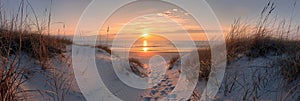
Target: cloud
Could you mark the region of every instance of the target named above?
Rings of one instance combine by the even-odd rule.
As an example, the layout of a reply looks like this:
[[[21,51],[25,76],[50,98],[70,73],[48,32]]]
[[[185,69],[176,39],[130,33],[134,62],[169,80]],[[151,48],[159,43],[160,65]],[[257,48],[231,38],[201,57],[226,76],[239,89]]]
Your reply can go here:
[[[172,20],[177,22],[181,24],[185,24],[190,23],[188,21],[190,20],[188,19],[182,16],[184,16],[184,13],[177,12],[178,11],[180,10],[176,9],[172,9],[174,10],[169,10],[159,13],[156,14],[159,16],[166,17],[172,19]],[[173,11],[177,11],[175,12]]]
[[[170,32],[165,32],[168,33],[186,33],[184,32],[193,33],[199,33],[212,32],[218,32],[218,30],[209,30],[195,29],[190,29],[186,30],[178,30]]]
[[[173,13],[172,12],[168,10],[169,11],[164,11],[166,12],[162,13],[168,16],[171,16]]]
[[[158,16],[164,16],[164,14],[162,13],[157,13]]]
[[[174,12],[177,12],[179,10],[177,9],[173,9]]]

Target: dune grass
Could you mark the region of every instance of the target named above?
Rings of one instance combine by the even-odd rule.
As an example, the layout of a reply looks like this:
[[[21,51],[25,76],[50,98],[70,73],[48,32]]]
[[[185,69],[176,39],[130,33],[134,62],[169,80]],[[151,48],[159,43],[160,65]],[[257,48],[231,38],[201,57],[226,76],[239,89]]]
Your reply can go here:
[[[227,67],[226,67],[228,71],[225,74],[220,90],[225,98],[226,96],[235,97],[232,99],[249,100],[262,100],[265,93],[274,94],[279,92],[265,91],[266,88],[269,89],[267,85],[280,85],[281,89],[287,92],[276,95],[282,101],[291,100],[300,98],[299,96],[300,64],[300,38],[299,25],[292,24],[294,18],[288,20],[284,19],[278,19],[274,13],[276,7],[272,0],[270,0],[261,12],[257,20],[253,22],[240,19],[235,20],[231,27],[229,33],[226,33]],[[198,52],[201,65],[200,75],[199,80],[205,80],[207,81],[211,66],[210,50],[202,51],[204,50]],[[267,64],[265,67],[255,66],[260,64],[251,64],[252,67],[246,65],[242,63],[242,68],[232,64],[236,64],[240,65],[242,58],[248,58],[249,62],[258,58],[268,60],[272,60],[272,62]],[[248,68],[256,68],[255,71],[250,72]],[[199,95],[193,94],[194,97],[200,99]],[[282,78],[284,82],[277,82],[281,80]],[[233,95],[229,94],[233,93]]]
[[[27,95],[27,90],[23,89],[22,87],[24,83],[32,78],[29,74],[36,71],[36,67],[30,67],[30,63],[25,62],[30,62],[30,60],[37,60],[41,67],[41,69],[45,71],[52,68],[48,62],[50,59],[63,54],[66,50],[66,45],[72,44],[71,40],[62,39],[51,36],[27,32],[10,31],[4,30],[6,31],[0,30],[0,59],[1,63],[0,70],[0,79],[1,97],[2,101],[23,100],[30,99],[30,96]],[[30,56],[26,58],[21,58],[26,55]],[[34,91],[38,93],[38,90]],[[59,72],[54,72],[57,73]]]
[[[72,41],[62,38],[58,38],[54,36],[50,36],[50,24],[46,24],[51,21],[50,11],[49,14],[49,22],[43,22],[41,23],[38,19],[36,14],[29,1],[23,0],[19,3],[18,12],[7,13],[6,9],[0,8],[0,101],[30,100],[29,92],[39,92],[39,90],[32,90],[28,91],[23,87],[26,82],[32,78],[32,73],[36,72],[37,68],[31,66],[29,61],[37,60],[40,65],[41,69],[45,71],[51,69],[48,60],[65,52],[66,45],[72,44]],[[36,17],[32,19],[25,16],[29,16],[29,14],[25,13],[25,10],[33,12],[32,16]],[[0,1],[0,5],[5,5],[6,1]],[[21,58],[28,55],[30,57]],[[32,25],[34,27],[28,27]],[[56,74],[52,76],[57,76]],[[56,96],[61,96],[60,94]]]
[[[275,85],[279,85],[288,92],[277,96],[283,100],[292,100],[295,96],[299,98],[299,94],[297,95],[298,90],[299,92],[300,68],[300,39],[294,39],[294,36],[300,36],[299,25],[288,23],[290,21],[283,19],[281,22],[280,19],[274,18],[272,16],[275,9],[275,5],[270,1],[264,8],[261,13],[261,16],[254,22],[244,21],[238,18],[232,25],[230,31],[226,35],[227,65],[226,69],[233,68],[246,68],[244,67],[232,67],[231,65],[235,64],[242,58],[248,58],[249,61],[254,60],[260,58],[264,59],[269,60],[269,57],[278,57],[278,59],[271,59],[273,63],[269,63],[264,67],[254,67],[258,70],[249,74],[244,74],[251,72],[246,70],[228,71],[225,74],[220,91],[223,91],[224,96],[227,96],[239,87],[241,87],[240,93],[237,95],[230,95],[230,96],[239,97],[235,99],[241,98],[241,100],[258,100],[264,96],[260,95],[268,84]],[[199,81],[203,80],[207,81],[210,73],[211,65],[211,53],[209,49],[205,50],[198,50],[201,68],[199,75]],[[285,81],[278,84],[276,84],[280,82],[271,81],[276,78],[277,75]],[[175,59],[169,62],[173,63],[178,58],[173,58]],[[197,94],[193,94],[197,98],[199,98]],[[277,93],[268,91],[266,93]],[[267,72],[260,73],[265,70]],[[247,77],[251,77],[251,80],[247,78]],[[248,82],[251,85],[247,85]],[[291,21],[294,19],[290,19]]]
[[[275,4],[270,0],[267,5],[263,9],[259,18],[254,22],[249,23],[249,22],[238,19],[233,23],[229,32],[226,36],[227,58],[227,62],[229,66],[234,63],[243,57],[247,57],[250,61],[258,58],[262,58],[267,59],[270,57],[280,57],[277,59],[271,61],[274,61],[268,65],[272,67],[257,67],[257,69],[261,69],[266,68],[266,73],[258,73],[262,71],[258,71],[251,74],[246,75],[252,78],[253,81],[243,81],[252,83],[252,86],[246,87],[248,85],[244,85],[240,86],[246,91],[241,91],[241,96],[243,100],[258,100],[262,97],[259,93],[259,91],[263,91],[264,87],[270,83],[272,84],[273,77],[278,75],[283,77],[286,82],[279,85],[290,91],[286,94],[279,95],[282,99],[280,100],[287,100],[294,96],[299,86],[300,75],[299,56],[300,49],[299,47],[300,43],[300,39],[295,39],[295,36],[300,36],[299,29],[299,25],[294,24],[290,23],[293,21],[292,16],[290,20],[282,19],[277,19],[273,13],[276,9]],[[227,96],[228,93],[233,93],[230,91],[240,85],[238,79],[244,78],[240,75],[245,75],[245,71],[237,71],[233,73],[227,73],[223,81],[224,89],[224,96]],[[273,83],[279,83],[274,81],[273,81]],[[229,68],[234,68],[232,67],[226,67]],[[284,97],[289,96],[290,98]]]
[[[73,43],[69,40],[57,38],[50,36],[43,35],[32,33],[23,33],[21,36],[20,32],[4,31],[0,31],[0,41],[1,53],[0,53],[2,56],[15,55],[16,55],[19,50],[21,50],[29,54],[34,58],[39,59],[46,58],[50,58],[56,55],[56,54],[60,54],[63,53],[65,46],[65,45],[69,45]]]
[[[211,51],[208,47],[207,49],[198,49],[198,54],[200,63],[200,67],[199,80],[206,80],[206,82],[209,78],[209,76],[211,68],[211,60],[212,62],[211,57]]]
[[[248,59],[253,59],[259,57],[275,56],[279,56],[283,57],[277,62],[280,64],[282,75],[288,79],[289,81],[299,77],[299,58],[300,47],[299,49],[300,39],[293,39],[292,35],[293,36],[299,36],[300,34],[298,29],[299,25],[286,24],[285,20],[278,22],[276,18],[276,20],[271,20],[271,16],[275,7],[270,1],[265,8],[261,13],[261,17],[258,21],[256,26],[252,26],[249,24],[241,22],[241,20],[236,20],[226,38],[226,40],[228,63],[230,64],[241,56],[246,56],[250,58]]]

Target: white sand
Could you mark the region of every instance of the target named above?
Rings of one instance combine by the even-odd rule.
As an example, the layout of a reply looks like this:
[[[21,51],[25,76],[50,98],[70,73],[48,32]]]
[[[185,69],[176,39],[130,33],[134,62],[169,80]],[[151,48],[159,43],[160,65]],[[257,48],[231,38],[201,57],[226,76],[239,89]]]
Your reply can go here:
[[[247,100],[253,100],[255,97],[259,100],[279,100],[283,97],[287,98],[288,97],[292,99],[296,100],[300,93],[293,92],[295,96],[285,96],[290,89],[284,88],[286,85],[283,78],[280,74],[278,65],[276,65],[276,60],[281,56],[271,56],[264,58],[257,58],[250,60],[245,56],[243,56],[229,65],[228,64],[226,71],[225,76],[220,89],[215,99],[220,101],[227,100],[243,100],[244,97]],[[165,96],[172,91],[177,83],[180,74],[179,61],[176,62],[173,69],[167,71],[166,76],[162,79],[160,83],[153,87],[149,89],[143,90],[139,90],[128,87],[118,79],[117,75],[114,74],[111,63],[111,59],[110,55],[102,50],[96,52],[96,62],[98,67],[98,72],[101,74],[102,78],[106,78],[104,81],[107,87],[111,92],[113,94],[119,97],[129,101],[143,100],[146,101],[153,101],[160,98]],[[71,52],[69,49],[68,52],[64,54],[66,56],[61,59],[63,60],[52,59],[53,63],[51,67],[59,69],[64,75],[56,79],[58,83],[62,85],[58,90],[60,92],[64,91],[68,91],[64,97],[68,101],[81,101],[85,100],[78,87],[75,81],[72,67],[70,57]],[[56,72],[51,71],[44,71],[39,70],[40,66],[34,63],[34,60],[31,60],[29,66],[30,69],[36,69],[33,78],[28,81],[24,86],[27,90],[40,90],[41,93],[38,92],[30,93],[32,96],[31,100],[53,100],[53,88],[46,82],[50,80],[48,76]],[[195,95],[190,98],[193,100],[200,100],[196,96],[200,96],[205,86],[205,81],[199,81],[197,86],[195,90]],[[296,84],[300,81],[298,79],[295,83],[291,83],[291,85]],[[24,57],[24,60],[28,58],[29,57]],[[135,98],[131,98],[132,96],[136,96]],[[60,81],[65,80],[67,81]]]

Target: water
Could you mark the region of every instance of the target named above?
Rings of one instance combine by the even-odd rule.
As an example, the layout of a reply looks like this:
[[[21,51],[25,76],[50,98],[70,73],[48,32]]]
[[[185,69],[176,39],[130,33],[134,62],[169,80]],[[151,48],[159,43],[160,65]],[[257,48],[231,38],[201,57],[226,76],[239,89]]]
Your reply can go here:
[[[196,49],[192,47],[180,47],[180,50],[178,50],[172,42],[164,41],[148,41],[142,40],[144,41],[138,41],[132,45],[130,49],[128,49],[132,52],[151,52],[160,53],[177,52],[191,52],[189,51]],[[209,46],[207,41],[196,41],[194,42],[197,48],[205,48],[209,47]],[[118,44],[117,47],[112,47],[112,50],[116,51],[120,51],[127,50],[127,48],[123,47],[122,44]],[[103,45],[112,46],[112,41],[108,42],[104,41],[99,41],[98,40],[97,45]],[[178,42],[187,43],[191,43],[188,41],[180,41]]]
[[[195,50],[195,48],[191,47],[180,47],[180,50],[177,49],[172,43],[173,42],[165,41],[156,41],[142,40],[138,40],[132,45],[130,49],[128,49],[122,46],[122,44],[115,45],[118,47],[112,47],[111,49],[116,52],[126,52],[123,50],[129,50],[129,58],[134,58],[140,60],[140,62],[145,63],[143,64],[148,64],[149,61],[153,56],[158,55],[163,57],[167,62],[171,60],[172,58],[180,56],[179,55],[179,53],[186,53]],[[198,49],[199,48],[205,48],[209,47],[209,46],[207,41],[196,41],[194,42]],[[107,43],[107,42],[103,41],[97,41],[98,45],[102,43],[103,46],[103,43]],[[108,42],[108,45],[109,46],[113,45],[112,44],[112,42]],[[188,43],[188,41],[179,41],[184,43],[184,42]]]

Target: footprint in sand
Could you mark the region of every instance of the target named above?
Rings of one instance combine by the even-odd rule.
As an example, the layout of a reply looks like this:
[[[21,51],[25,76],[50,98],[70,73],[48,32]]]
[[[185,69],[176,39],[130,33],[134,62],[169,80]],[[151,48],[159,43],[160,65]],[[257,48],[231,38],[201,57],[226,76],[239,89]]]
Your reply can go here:
[[[153,96],[159,91],[156,90],[151,90],[150,95]]]

